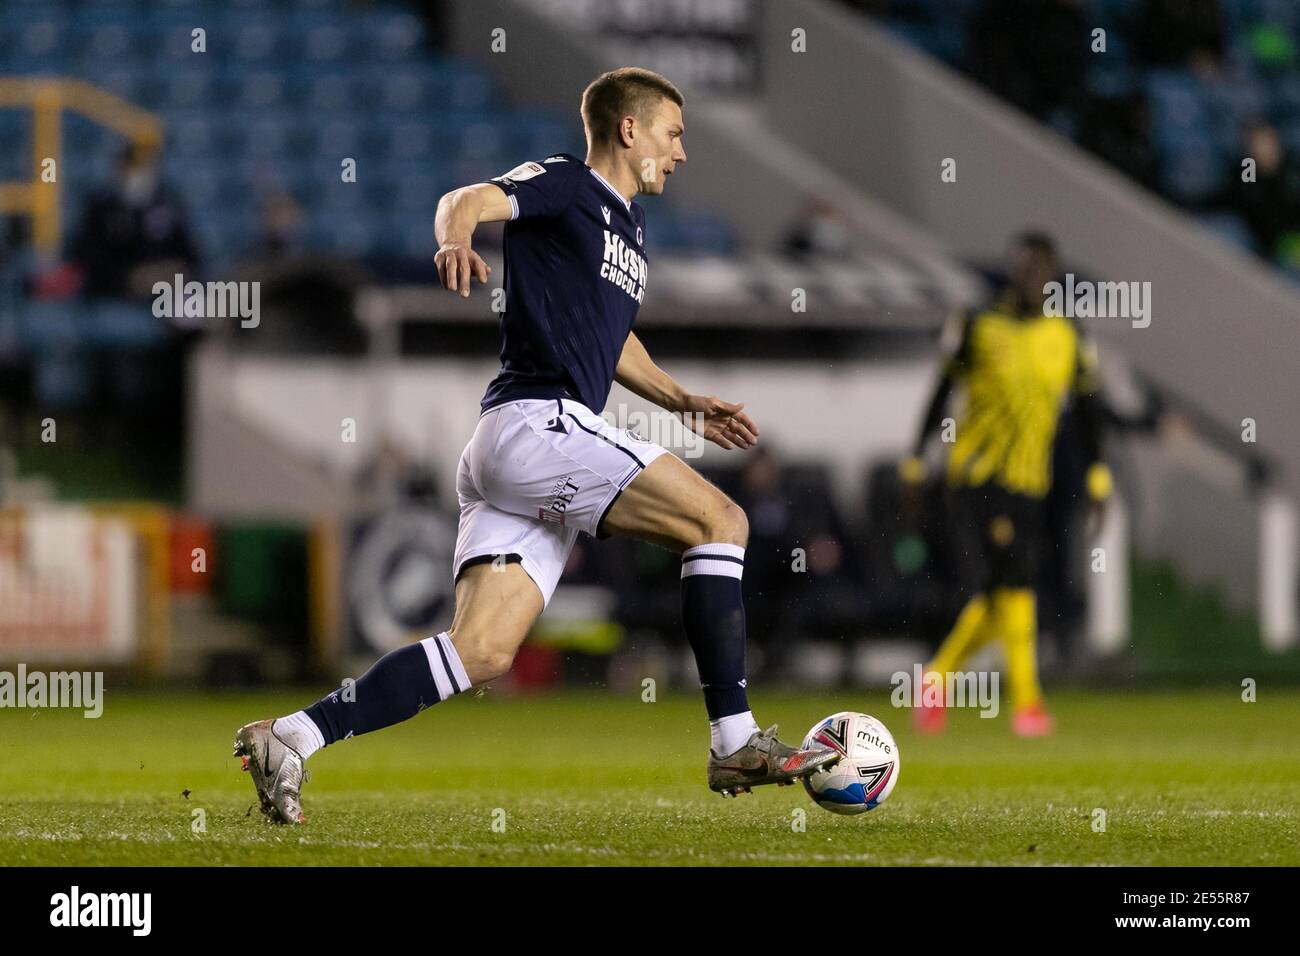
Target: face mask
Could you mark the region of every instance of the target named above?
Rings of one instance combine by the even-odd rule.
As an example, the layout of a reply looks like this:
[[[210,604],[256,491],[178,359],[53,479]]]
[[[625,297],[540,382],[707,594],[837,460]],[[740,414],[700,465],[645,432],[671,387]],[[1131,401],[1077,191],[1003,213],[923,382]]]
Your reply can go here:
[[[123,195],[127,202],[134,206],[140,206],[147,202],[153,195],[156,187],[157,177],[150,169],[138,169],[127,172],[123,182]]]
[[[811,238],[814,245],[820,250],[827,252],[839,251],[847,247],[849,240],[849,234],[844,224],[832,218],[821,217],[812,222],[811,233]]]

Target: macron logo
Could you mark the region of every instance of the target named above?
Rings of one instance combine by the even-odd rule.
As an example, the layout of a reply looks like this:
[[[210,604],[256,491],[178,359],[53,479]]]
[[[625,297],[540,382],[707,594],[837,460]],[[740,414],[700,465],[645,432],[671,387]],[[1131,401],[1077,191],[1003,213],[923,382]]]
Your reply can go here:
[[[611,222],[611,212],[608,206],[601,205],[601,211],[605,221],[608,226]]]

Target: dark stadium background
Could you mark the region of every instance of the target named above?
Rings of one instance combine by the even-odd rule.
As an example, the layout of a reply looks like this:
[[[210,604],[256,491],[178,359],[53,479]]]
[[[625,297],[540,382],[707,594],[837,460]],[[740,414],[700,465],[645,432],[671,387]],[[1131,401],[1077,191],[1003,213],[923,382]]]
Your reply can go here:
[[[1081,473],[1068,420],[1060,440],[1053,540],[1041,583],[1046,677],[1094,685],[1297,676],[1294,367],[1300,329],[1300,8],[1281,0],[970,0],[599,2],[345,2],[341,0],[6,0],[0,29],[0,660],[98,665],[125,681],[232,686],[353,675],[385,649],[447,625],[456,464],[496,357],[490,290],[460,301],[434,288],[432,217],[441,193],[559,151],[582,153],[578,92],[600,70],[635,63],[663,71],[685,90],[689,162],[662,199],[646,201],[651,282],[637,330],[660,363],[692,387],[746,403],[764,432],[761,454],[710,452],[696,462],[747,509],[753,530],[746,581],[755,670],[768,682],[875,688],[926,655],[959,609],[947,524],[934,486],[920,515],[902,510],[893,465],[911,442],[934,376],[944,320],[996,289],[1008,240],[1026,227],[1051,232],[1077,275],[1153,282],[1152,326],[1097,322],[1119,496],[1102,536],[1113,557],[1105,582],[1088,572],[1076,501]],[[674,559],[646,545],[582,540],[560,592],[505,688],[632,683],[647,674],[690,688]],[[261,282],[260,324],[159,320],[140,281],[177,272],[198,280]],[[161,179],[146,216],[122,233],[126,170],[158,158]],[[499,232],[480,230],[477,244],[500,273]],[[645,408],[616,385],[610,414]],[[1259,155],[1259,182],[1242,185],[1241,159]],[[1078,40],[1104,29],[1104,54]]]

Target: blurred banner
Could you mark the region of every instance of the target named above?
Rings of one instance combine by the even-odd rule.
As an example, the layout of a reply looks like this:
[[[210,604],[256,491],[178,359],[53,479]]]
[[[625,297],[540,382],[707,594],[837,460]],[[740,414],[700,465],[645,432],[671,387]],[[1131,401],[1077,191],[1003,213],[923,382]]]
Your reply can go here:
[[[351,519],[346,528],[346,552],[338,585],[346,600],[346,653],[349,658],[373,658],[450,627],[453,603],[452,560],[455,543],[455,521],[442,512],[418,506],[402,506],[390,511]]]
[[[592,34],[621,62],[637,63],[674,77],[683,88],[736,92],[752,88],[761,79],[757,51],[758,0],[641,0],[635,3],[611,3],[606,0],[539,0],[533,5],[570,29]]]
[[[133,660],[141,646],[142,587],[147,579],[140,571],[136,529],[123,517],[98,515],[80,506],[49,507],[0,512],[0,658],[6,661],[103,664],[125,664]]]

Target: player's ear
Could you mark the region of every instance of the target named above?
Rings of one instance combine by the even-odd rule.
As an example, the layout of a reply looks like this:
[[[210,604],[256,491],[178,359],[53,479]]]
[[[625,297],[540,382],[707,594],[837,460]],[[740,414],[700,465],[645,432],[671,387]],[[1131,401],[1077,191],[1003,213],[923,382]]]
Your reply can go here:
[[[622,118],[618,126],[617,133],[620,144],[626,148],[630,148],[634,145],[635,133],[635,117],[629,115]]]

